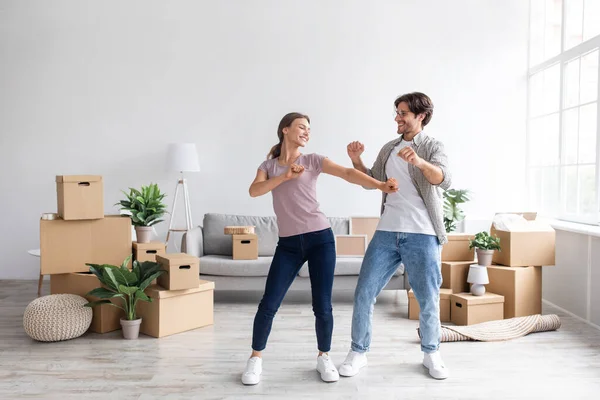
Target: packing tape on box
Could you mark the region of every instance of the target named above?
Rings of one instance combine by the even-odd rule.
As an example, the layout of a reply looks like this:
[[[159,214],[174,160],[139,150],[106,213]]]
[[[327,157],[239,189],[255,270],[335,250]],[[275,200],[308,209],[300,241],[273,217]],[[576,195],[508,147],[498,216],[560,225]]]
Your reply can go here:
[[[58,214],[56,213],[46,213],[42,214],[42,219],[45,220],[53,220],[58,219]]]

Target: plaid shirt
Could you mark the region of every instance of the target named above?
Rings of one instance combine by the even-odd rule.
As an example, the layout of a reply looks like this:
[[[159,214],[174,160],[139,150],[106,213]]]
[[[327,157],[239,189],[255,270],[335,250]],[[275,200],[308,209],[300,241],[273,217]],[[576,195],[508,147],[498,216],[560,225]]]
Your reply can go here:
[[[426,178],[420,169],[409,163],[408,166],[409,174],[413,182],[427,209],[440,244],[442,245],[447,242],[446,230],[443,222],[443,198],[441,189],[446,190],[451,186],[451,175],[447,167],[447,157],[442,143],[428,136],[421,132],[414,137],[412,146],[415,150],[418,156],[430,163],[441,168],[444,177],[442,182],[438,185],[432,185]],[[401,141],[402,136],[385,144],[381,150],[372,168],[367,170],[367,174],[380,181],[386,181],[388,178],[385,171],[386,164],[393,150]],[[382,192],[381,214],[383,214],[387,194]]]

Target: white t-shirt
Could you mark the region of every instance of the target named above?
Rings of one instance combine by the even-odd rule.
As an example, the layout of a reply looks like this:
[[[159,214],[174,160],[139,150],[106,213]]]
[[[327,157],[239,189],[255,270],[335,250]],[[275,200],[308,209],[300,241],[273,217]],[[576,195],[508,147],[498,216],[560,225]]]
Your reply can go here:
[[[385,169],[387,177],[396,179],[399,187],[398,191],[387,195],[383,214],[378,225],[377,230],[396,232],[415,233],[435,235],[435,231],[429,215],[423,200],[419,194],[409,175],[408,163],[396,154],[403,148],[407,146],[412,145],[412,141],[408,142],[403,140],[394,148],[386,163]]]

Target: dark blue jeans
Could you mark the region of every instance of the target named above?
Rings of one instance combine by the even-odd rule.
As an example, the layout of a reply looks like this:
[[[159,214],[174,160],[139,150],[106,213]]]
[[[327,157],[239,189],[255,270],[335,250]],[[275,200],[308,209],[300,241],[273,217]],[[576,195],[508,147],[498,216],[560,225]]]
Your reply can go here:
[[[332,230],[328,229],[287,237],[280,237],[267,278],[264,295],[260,303],[254,320],[252,346],[253,350],[258,351],[264,350],[271,330],[274,317],[280,306],[289,288],[293,282],[303,264],[308,262],[312,294],[312,306],[316,320],[315,325],[318,348],[322,353],[330,351],[333,326],[333,319],[331,299],[336,256],[334,236]]]

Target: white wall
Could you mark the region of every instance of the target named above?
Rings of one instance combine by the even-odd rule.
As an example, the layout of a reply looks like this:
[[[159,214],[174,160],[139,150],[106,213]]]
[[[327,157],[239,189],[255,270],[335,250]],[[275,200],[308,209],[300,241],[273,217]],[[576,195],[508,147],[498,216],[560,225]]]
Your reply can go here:
[[[423,91],[432,97],[436,111],[426,132],[445,142],[454,176],[454,187],[472,189],[475,199],[464,208],[472,219],[489,219],[498,210],[521,210],[525,201],[525,133],[528,2],[520,0],[341,1],[264,1],[48,1],[4,0],[0,3],[0,179],[4,193],[0,200],[3,219],[0,278],[36,278],[38,262],[25,251],[39,246],[39,216],[56,210],[55,174],[99,174],[105,178],[105,211],[118,212],[113,205],[121,197],[120,190],[156,181],[172,196],[177,177],[163,171],[167,142],[197,142],[202,171],[189,177],[194,221],[198,225],[204,212],[273,215],[270,196],[251,200],[246,192],[257,167],[276,140],[276,128],[280,118],[292,109],[307,113],[312,117],[312,139],[305,151],[323,153],[338,163],[350,165],[344,150],[348,141],[361,140],[366,144],[365,161],[372,163],[381,145],[396,136],[392,110],[395,96],[412,91]],[[380,195],[323,175],[318,187],[322,211],[331,216],[378,215]],[[162,236],[167,227],[165,223],[159,228]]]

